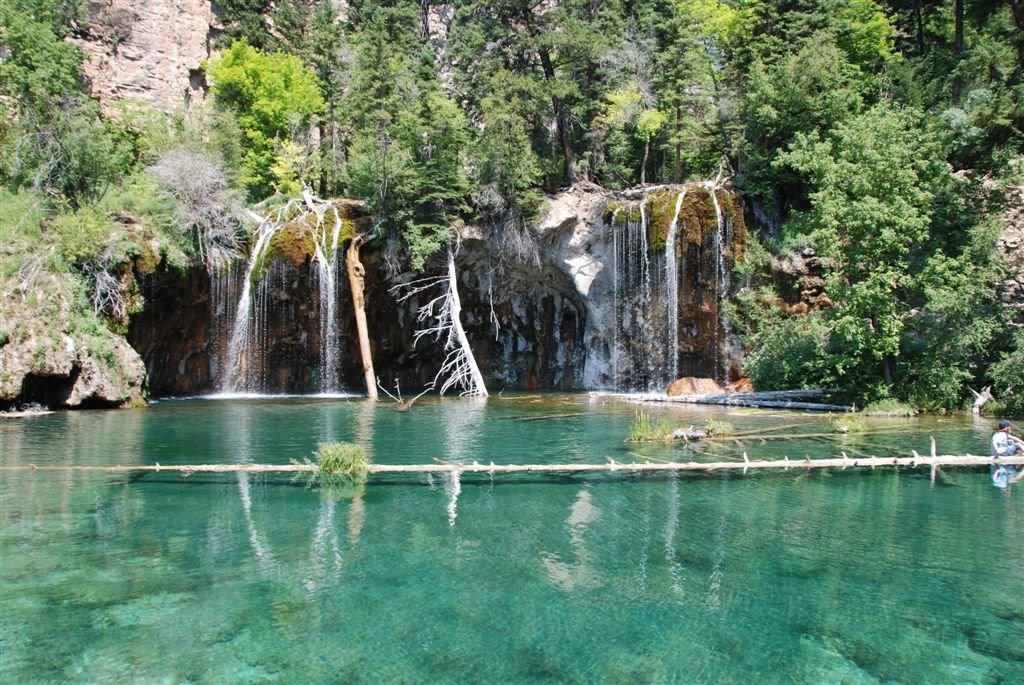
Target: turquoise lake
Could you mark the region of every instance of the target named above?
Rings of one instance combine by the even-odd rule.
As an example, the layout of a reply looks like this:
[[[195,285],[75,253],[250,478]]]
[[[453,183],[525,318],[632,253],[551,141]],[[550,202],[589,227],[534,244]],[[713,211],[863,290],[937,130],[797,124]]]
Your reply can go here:
[[[946,470],[933,485],[927,469],[850,470],[576,475],[375,476],[364,486],[329,493],[286,475],[35,472],[4,471],[0,493],[0,683],[1024,683],[1024,486],[1007,494],[993,487],[986,468]],[[71,412],[0,421],[2,465],[287,462],[311,457],[319,441],[354,441],[364,446],[376,463],[434,463],[435,459],[505,463],[558,463],[655,460],[790,458],[927,453],[933,435],[942,454],[985,453],[994,420],[961,416],[869,420],[865,435],[834,435],[827,415],[648,404],[644,409],[679,426],[701,426],[709,418],[730,423],[736,433],[765,429],[788,439],[682,445],[625,443],[638,405],[618,399],[586,395],[520,394],[479,400],[423,398],[407,413],[388,401],[335,398],[161,401],[141,410]]]

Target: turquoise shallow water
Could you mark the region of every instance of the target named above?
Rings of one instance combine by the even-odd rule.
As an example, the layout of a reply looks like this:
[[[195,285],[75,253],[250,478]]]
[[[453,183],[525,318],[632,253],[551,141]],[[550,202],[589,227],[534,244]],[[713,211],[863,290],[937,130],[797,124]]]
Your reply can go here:
[[[3,472],[0,488],[0,683],[68,682],[211,683],[236,682],[469,683],[1024,683],[1024,488],[1006,495],[991,486],[987,470],[951,471],[932,486],[926,469],[640,476],[619,473],[587,476],[380,477],[365,487],[331,496],[282,476],[148,474],[140,477],[89,473]],[[69,413],[0,422],[3,464],[279,462],[310,456],[319,440],[351,440],[364,444],[379,463],[422,463],[438,458],[503,463],[697,458],[790,457],[928,452],[928,435],[937,437],[941,453],[984,452],[992,422],[958,418],[872,421],[873,434],[699,447],[625,444],[636,406],[587,396],[518,396],[481,401],[421,399],[410,413],[357,400],[172,401],[141,410]],[[732,423],[737,432],[769,427],[784,435],[828,433],[828,417],[657,405],[649,410],[680,425],[701,425],[708,416]]]

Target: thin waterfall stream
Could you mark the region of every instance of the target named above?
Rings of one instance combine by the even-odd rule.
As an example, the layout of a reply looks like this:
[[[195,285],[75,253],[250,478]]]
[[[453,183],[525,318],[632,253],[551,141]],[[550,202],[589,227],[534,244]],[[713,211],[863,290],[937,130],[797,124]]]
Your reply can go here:
[[[273,300],[270,291],[275,288],[285,288],[283,267],[275,257],[273,247],[274,241],[290,224],[280,219],[283,209],[275,220],[265,220],[255,230],[253,247],[245,268],[244,276],[232,322],[226,327],[230,332],[223,372],[218,388],[225,393],[264,393],[271,390],[267,366],[268,346],[266,321],[273,313],[268,310]],[[342,231],[342,220],[335,211],[329,224],[322,221],[306,226],[311,236],[312,250],[308,261],[317,287],[319,341],[318,366],[320,377],[319,388],[321,393],[335,393],[341,390],[339,367],[342,353],[339,314],[339,249]],[[232,269],[213,277],[216,283],[213,287],[218,293],[231,292]],[[283,282],[276,283],[275,275]]]
[[[721,302],[731,290],[731,270],[726,255],[731,243],[728,219],[717,194],[723,189],[715,180],[677,187],[651,189],[644,198],[623,204],[609,213],[612,226],[613,277],[615,322],[612,334],[613,388],[622,391],[663,392],[670,382],[681,376],[708,377],[727,382],[730,371],[726,346],[729,330],[721,312]]]

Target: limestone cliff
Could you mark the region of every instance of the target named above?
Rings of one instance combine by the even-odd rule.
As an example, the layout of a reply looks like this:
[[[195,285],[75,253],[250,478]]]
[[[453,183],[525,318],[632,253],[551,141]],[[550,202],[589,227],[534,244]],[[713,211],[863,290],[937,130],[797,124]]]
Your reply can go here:
[[[142,100],[163,111],[170,111],[204,96],[205,83],[200,70],[201,61],[209,58],[215,19],[213,3],[201,0],[159,0],[152,2],[134,2],[130,0],[90,0],[87,5],[91,17],[82,36],[74,41],[86,54],[84,66],[88,92],[99,101],[105,111],[110,112],[112,104],[121,100]]]
[[[731,191],[718,189],[715,202],[702,184],[694,184],[686,204],[680,203],[680,241],[674,253],[679,261],[676,341],[655,329],[671,321],[664,297],[666,246],[663,233],[681,188],[669,188],[639,196],[656,220],[646,227],[651,281],[630,287],[623,269],[624,227],[608,220],[608,202],[631,200],[582,184],[550,197],[542,220],[529,231],[538,248],[536,261],[518,262],[495,252],[495,243],[473,227],[463,228],[456,259],[464,324],[477,361],[491,389],[665,388],[673,353],[679,373],[732,379],[738,370],[737,350],[719,311],[720,299],[729,293],[717,289],[743,245],[742,215]],[[132,323],[129,338],[145,361],[154,395],[212,392],[221,388],[238,302],[246,282],[244,264],[232,270],[213,275],[197,270],[185,275],[166,270],[141,278],[147,308]],[[281,248],[260,272],[258,283],[252,284],[253,329],[260,339],[252,345],[254,382],[245,386],[263,392],[314,392],[320,389],[321,300],[305,242],[299,239],[298,252]],[[431,381],[444,357],[441,341],[423,339],[414,344],[417,310],[425,298],[399,303],[392,287],[420,276],[400,270],[381,245],[363,249],[368,320],[376,373],[390,389],[396,380],[408,392]],[[343,387],[364,391],[348,283],[340,279],[337,335],[342,347],[339,374]],[[731,208],[728,240],[716,229],[715,207]],[[425,273],[440,272],[441,262],[428,264]]]
[[[57,274],[39,269],[20,272],[5,280],[0,305],[0,409],[17,408],[25,404],[38,404],[53,408],[108,407],[144,404],[145,366],[140,357],[124,338],[94,321],[84,320],[71,301],[77,288],[69,274]]]

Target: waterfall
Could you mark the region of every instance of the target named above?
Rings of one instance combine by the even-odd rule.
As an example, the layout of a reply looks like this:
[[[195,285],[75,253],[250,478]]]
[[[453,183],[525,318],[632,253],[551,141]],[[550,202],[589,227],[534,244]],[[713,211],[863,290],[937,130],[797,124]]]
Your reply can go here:
[[[678,280],[678,261],[677,252],[675,247],[679,216],[686,193],[685,186],[677,197],[673,216],[666,235],[665,256],[666,265],[667,311],[666,321],[669,337],[669,350],[671,369],[671,379],[678,378],[679,321]]]
[[[242,289],[236,308],[227,354],[227,362],[220,388],[222,392],[260,392],[264,390],[264,366],[265,358],[262,342],[265,337],[266,311],[266,288],[263,282],[257,290],[257,296],[253,296],[253,281],[256,268],[264,263],[267,249],[276,230],[262,224],[256,230],[256,241],[247,263]]]
[[[724,255],[730,240],[723,210],[715,193],[721,188],[715,181],[678,187],[652,189],[641,199],[618,206],[611,215],[612,231],[614,310],[612,385],[616,390],[663,392],[671,381],[684,374],[724,379],[728,371],[723,349],[725,322],[719,320],[720,301],[728,295],[730,278]],[[690,224],[683,225],[684,205],[691,208],[685,214]]]
[[[730,237],[726,235],[727,228],[716,192],[719,187],[717,181],[708,181],[706,187],[713,203],[716,215],[716,224],[717,228],[715,241],[716,255],[716,298],[719,303],[727,296],[731,280],[730,272],[725,263],[725,250]],[[719,378],[725,378],[727,374],[726,362],[723,347],[724,339],[728,334],[728,319],[723,316],[720,321],[723,335],[721,339],[716,340],[715,349],[715,368]]]
[[[340,389],[338,370],[341,349],[339,332],[337,292],[338,270],[338,244],[341,231],[341,219],[335,214],[333,227],[329,233],[325,231],[316,235],[313,263],[316,267],[319,293],[320,314],[319,318],[320,346],[321,392],[336,392]]]
[[[230,329],[230,335],[219,385],[220,391],[228,393],[262,393],[270,391],[267,358],[270,351],[268,338],[269,304],[275,291],[290,287],[284,267],[275,260],[271,246],[274,238],[287,228],[294,219],[284,209],[272,220],[265,220],[254,230],[254,244],[246,266]],[[332,210],[330,220],[324,221],[321,212],[310,212],[309,216],[316,215],[317,222],[307,221],[302,230],[312,237],[312,252],[310,264],[318,291],[318,311],[320,390],[328,393],[340,391],[339,367],[341,360],[341,344],[338,295],[339,247],[343,223],[337,212]],[[218,295],[238,291],[229,276],[217,276],[218,283],[214,288]]]

